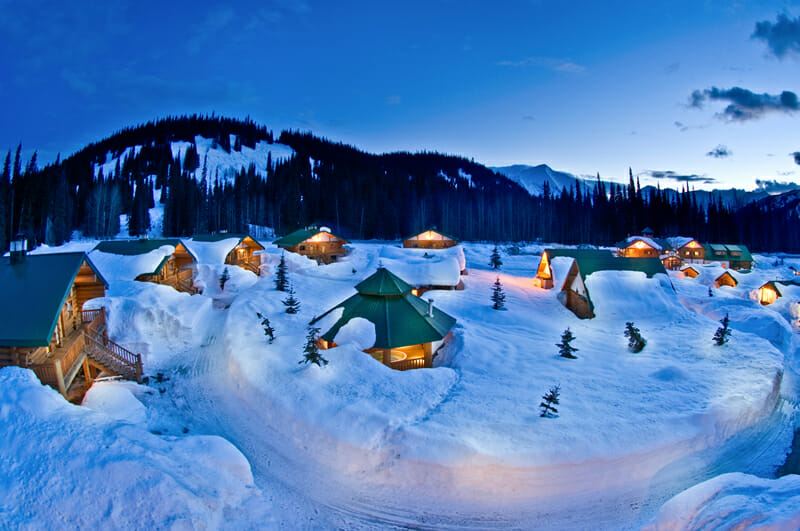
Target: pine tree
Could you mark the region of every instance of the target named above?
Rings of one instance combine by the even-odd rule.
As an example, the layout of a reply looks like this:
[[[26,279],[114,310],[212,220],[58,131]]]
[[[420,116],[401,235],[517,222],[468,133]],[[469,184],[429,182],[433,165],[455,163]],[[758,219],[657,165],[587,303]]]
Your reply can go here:
[[[540,404],[541,412],[540,417],[551,418],[556,416],[558,412],[557,408],[554,406],[559,404],[560,385],[556,385],[549,390],[542,398],[542,402]]]
[[[268,318],[264,316],[259,312],[257,312],[257,317],[261,320],[261,324],[264,330],[264,334],[268,339],[269,344],[272,344],[275,338],[275,331],[270,322]]]
[[[708,295],[709,297],[713,297],[713,292],[711,287],[709,287],[708,290]]]
[[[307,328],[306,342],[303,353],[304,353],[304,357],[298,364],[304,364],[313,363],[319,366],[323,366],[328,364],[328,361],[320,353],[317,344],[317,336],[320,332],[320,328],[310,327]]]
[[[275,276],[275,286],[278,291],[286,291],[288,284],[287,270],[287,266],[285,260],[285,253],[282,253],[280,262],[279,262]]]
[[[731,334],[731,330],[729,328],[729,316],[727,313],[720,322],[723,325],[717,329],[713,337],[713,341],[717,346],[721,346],[728,342]]]
[[[624,336],[628,338],[628,348],[634,353],[638,353],[642,351],[646,345],[647,341],[641,334],[639,329],[635,327],[633,322],[626,322]]]
[[[290,314],[294,314],[298,313],[300,306],[299,300],[295,297],[293,288],[290,283],[288,290],[288,293],[286,298],[281,301],[286,307],[286,313]]]
[[[498,246],[495,244],[494,248],[490,257],[490,260],[489,264],[491,268],[498,271],[503,264],[499,251]]]
[[[500,310],[505,309],[505,295],[499,277],[497,277],[492,289],[491,301],[493,302],[492,308],[495,310]]]
[[[229,271],[227,267],[225,267],[219,279],[220,291],[224,291],[226,283],[230,279],[230,275]]]
[[[572,359],[576,359],[574,352],[580,350],[570,345],[575,338],[569,327],[562,333],[561,339],[561,343],[556,344],[557,347],[559,347],[559,355],[566,358]]]

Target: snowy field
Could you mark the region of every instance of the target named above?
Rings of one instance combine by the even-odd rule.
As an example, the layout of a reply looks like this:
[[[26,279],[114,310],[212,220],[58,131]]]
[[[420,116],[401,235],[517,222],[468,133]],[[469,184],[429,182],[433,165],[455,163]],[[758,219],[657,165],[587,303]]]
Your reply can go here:
[[[371,528],[413,526],[417,528],[676,529],[763,521],[796,528],[800,486],[793,478],[771,479],[790,449],[796,420],[799,286],[788,287],[774,305],[761,307],[755,293],[765,281],[791,278],[790,265],[800,268],[800,259],[759,257],[752,273],[738,274],[739,286],[708,290],[722,270],[717,266],[696,266],[702,274],[695,279],[627,272],[594,273],[586,281],[598,318],[580,321],[557,300],[557,291],[532,287],[542,247],[528,246],[516,257],[504,253],[500,273],[488,268],[491,245],[471,244],[440,252],[400,249],[398,243],[354,243],[343,261],[323,267],[301,256],[286,254],[291,282],[302,305],[297,315],[287,315],[272,279],[281,251],[270,245],[261,257],[268,273],[261,278],[231,265],[231,280],[220,290],[221,258],[210,246],[197,270],[206,294],[190,296],[163,286],[132,281],[132,263],[114,271],[113,261],[99,260],[98,266],[112,284],[107,297],[90,303],[107,308],[111,338],[143,356],[149,385],[110,381],[93,387],[82,408],[66,404],[52,389],[40,387],[31,373],[17,369],[0,370],[0,413],[10,435],[3,441],[2,467],[15,473],[5,480],[0,514],[27,527],[49,522],[128,526],[162,522],[171,527]],[[434,369],[398,373],[360,352],[364,340],[355,333],[337,349],[323,351],[328,366],[300,366],[307,322],[353,294],[355,285],[382,265],[415,284],[452,285],[465,261],[469,274],[461,277],[465,290],[425,292],[424,297],[458,320],[453,337],[434,360]],[[558,418],[539,417],[541,395],[556,384],[562,386]],[[628,352],[623,332],[626,321],[634,321],[649,343],[639,355]],[[560,358],[555,345],[567,326],[575,333],[578,360]],[[714,346],[711,339],[723,315],[730,314],[733,335],[727,346]],[[103,511],[81,511],[74,501],[82,488],[103,501]],[[491,285],[498,276],[506,292],[506,311],[491,310]],[[276,331],[276,341],[267,344],[256,313],[267,315]],[[734,514],[729,509],[738,496],[759,498]]]

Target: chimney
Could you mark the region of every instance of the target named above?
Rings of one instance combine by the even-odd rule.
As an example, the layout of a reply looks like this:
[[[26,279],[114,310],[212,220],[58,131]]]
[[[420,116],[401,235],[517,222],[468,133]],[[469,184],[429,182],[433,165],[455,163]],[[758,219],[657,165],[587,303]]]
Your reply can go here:
[[[28,248],[28,244],[27,239],[23,233],[17,233],[10,243],[10,262],[12,265],[24,263]]]
[[[427,299],[428,305],[427,316],[431,318],[433,317],[433,299]]]

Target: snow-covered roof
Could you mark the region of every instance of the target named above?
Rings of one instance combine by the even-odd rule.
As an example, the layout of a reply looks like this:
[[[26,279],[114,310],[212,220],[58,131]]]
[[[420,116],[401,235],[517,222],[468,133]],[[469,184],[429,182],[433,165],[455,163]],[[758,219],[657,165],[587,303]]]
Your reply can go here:
[[[380,260],[383,265],[413,286],[457,286],[460,280],[460,273],[463,268],[463,250],[459,247],[440,250],[400,248],[386,246],[381,250]]]

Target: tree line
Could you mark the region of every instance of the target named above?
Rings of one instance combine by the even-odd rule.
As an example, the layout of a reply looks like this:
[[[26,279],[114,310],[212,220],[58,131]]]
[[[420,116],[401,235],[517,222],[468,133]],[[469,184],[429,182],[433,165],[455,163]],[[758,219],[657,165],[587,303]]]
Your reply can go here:
[[[229,152],[275,140],[271,131],[248,120],[193,115],[169,118],[122,130],[65,158],[39,169],[36,154],[25,164],[21,159],[21,146],[6,155],[0,182],[0,246],[7,249],[10,236],[20,231],[36,243],[61,244],[76,231],[95,238],[111,238],[120,231],[120,215],[127,214],[129,233],[134,236],[146,234],[151,223],[150,211],[158,200],[163,204],[163,233],[171,237],[218,231],[245,232],[249,224],[271,226],[281,235],[311,223],[325,223],[346,239],[396,239],[431,226],[465,240],[561,242],[567,244],[610,245],[648,225],[659,235],[688,235],[704,241],[747,244],[754,251],[800,252],[800,231],[789,229],[799,221],[797,209],[777,209],[761,201],[736,210],[718,201],[700,205],[688,186],[677,192],[657,188],[643,190],[631,172],[627,185],[603,181],[599,175],[592,188],[579,183],[560,191],[545,190],[541,197],[532,197],[518,185],[477,162],[461,157],[429,152],[372,154],[302,132],[282,131],[276,140],[294,149],[293,157],[239,169],[233,176],[210,171],[207,158],[194,143],[197,135],[212,139],[212,147]],[[183,152],[174,154],[171,143],[180,140],[190,144]],[[113,169],[103,164],[116,158]]]

